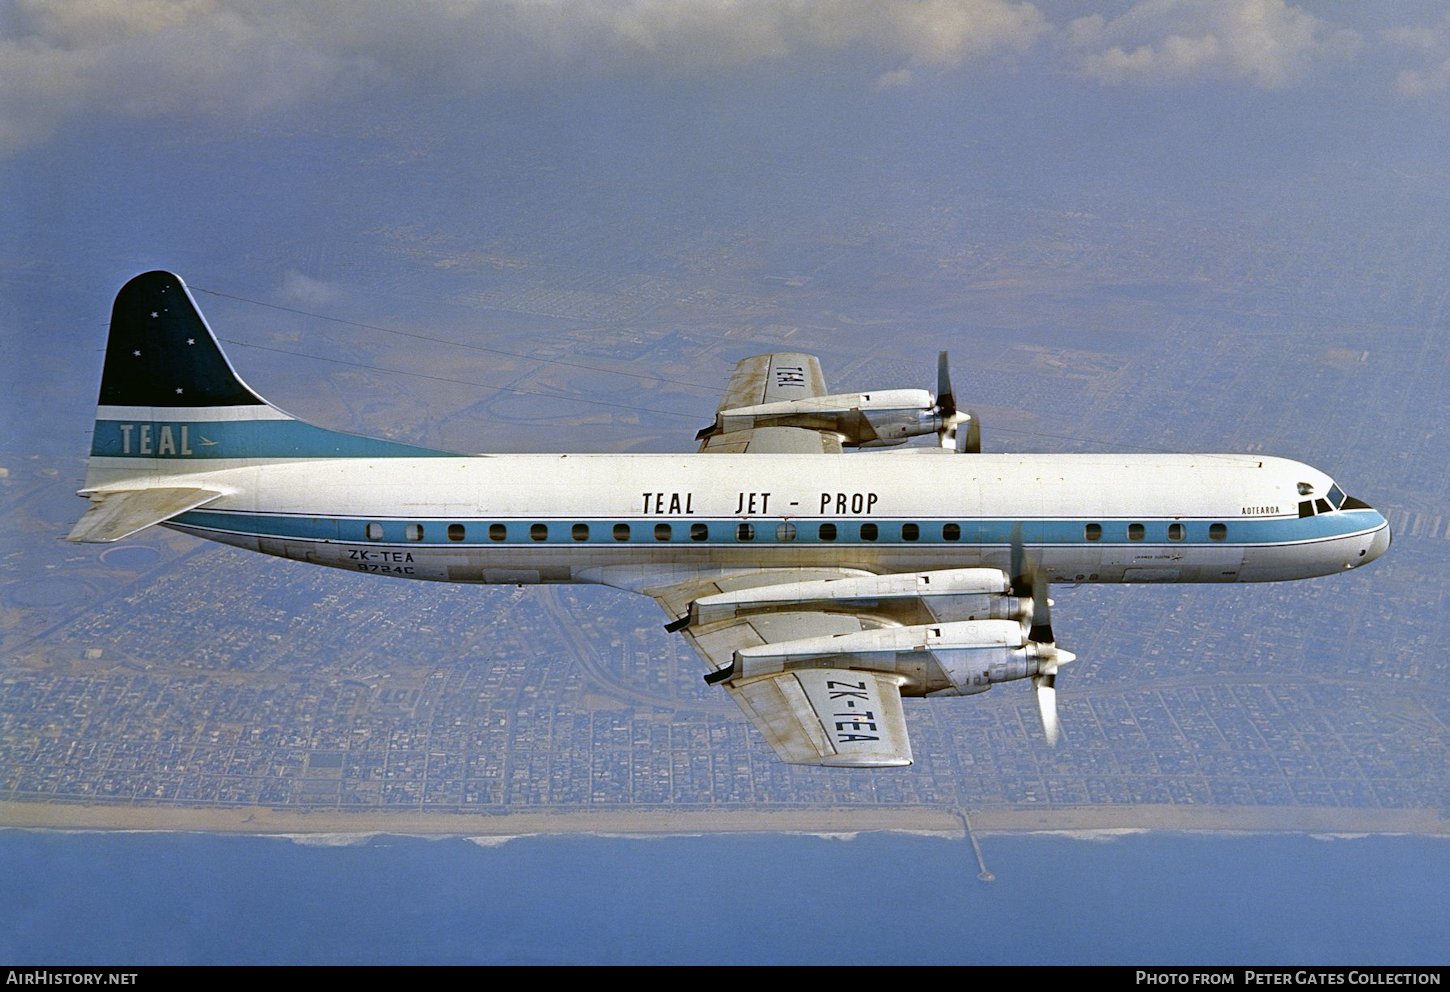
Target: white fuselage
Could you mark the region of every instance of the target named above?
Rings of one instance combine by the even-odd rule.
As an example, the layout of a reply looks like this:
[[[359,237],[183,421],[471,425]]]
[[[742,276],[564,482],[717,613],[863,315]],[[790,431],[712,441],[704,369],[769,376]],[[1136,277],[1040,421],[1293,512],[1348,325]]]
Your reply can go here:
[[[168,474],[169,485],[202,485],[225,492],[223,499],[171,521],[178,530],[264,553],[359,571],[430,580],[472,582],[600,582],[637,590],[697,574],[768,568],[830,568],[879,573],[984,565],[1007,569],[1015,540],[1055,582],[1255,582],[1324,576],[1366,563],[1387,549],[1391,537],[1382,515],[1366,506],[1300,517],[1304,486],[1320,497],[1334,484],[1324,473],[1290,460],[1243,455],[953,454],[930,451],[857,455],[648,455],[580,454],[308,459],[286,462],[210,461],[191,474]]]

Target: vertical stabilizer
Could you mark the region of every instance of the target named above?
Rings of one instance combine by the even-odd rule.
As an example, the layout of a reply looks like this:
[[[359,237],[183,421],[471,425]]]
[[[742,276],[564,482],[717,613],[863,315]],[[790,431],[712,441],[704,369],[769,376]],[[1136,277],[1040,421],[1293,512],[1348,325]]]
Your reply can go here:
[[[155,271],[133,277],[120,291],[114,301],[99,400],[100,407],[185,409],[190,408],[261,408],[270,406],[240,379],[221,350],[183,281],[171,272]]]
[[[182,279],[171,272],[155,271],[135,276],[120,289],[113,307],[85,490],[89,491],[164,484],[164,477],[182,472],[295,459],[353,457],[426,457],[449,453],[325,429],[300,421],[271,405],[243,382],[226,357]]]

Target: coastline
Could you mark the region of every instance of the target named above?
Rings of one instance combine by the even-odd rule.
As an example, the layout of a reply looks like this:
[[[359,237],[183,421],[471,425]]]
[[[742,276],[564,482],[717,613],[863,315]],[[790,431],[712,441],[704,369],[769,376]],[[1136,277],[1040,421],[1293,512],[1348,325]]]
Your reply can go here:
[[[0,801],[0,828],[91,831],[207,832],[258,835],[399,835],[506,839],[523,835],[582,834],[642,837],[652,836],[779,832],[836,835],[890,831],[964,838],[965,822],[959,810],[937,807],[752,810],[618,810],[508,813],[504,814],[383,811],[292,810],[263,807],[223,808],[100,805]],[[1150,830],[1259,833],[1286,832],[1333,836],[1384,834],[1450,836],[1450,821],[1432,811],[1306,807],[1159,806],[1009,807],[967,811],[974,835],[1052,833],[1103,837]]]

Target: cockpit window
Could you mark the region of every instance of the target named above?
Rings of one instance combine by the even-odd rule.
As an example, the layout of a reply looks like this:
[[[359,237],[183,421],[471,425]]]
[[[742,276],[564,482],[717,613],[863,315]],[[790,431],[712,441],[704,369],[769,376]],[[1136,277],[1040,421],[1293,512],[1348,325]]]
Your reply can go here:
[[[1335,509],[1341,508],[1346,498],[1346,496],[1340,488],[1336,484],[1332,484],[1330,489],[1327,494],[1328,501],[1332,504]]]
[[[1314,508],[1313,501],[1305,500],[1298,503],[1298,514],[1300,518],[1310,517],[1314,515]]]
[[[1315,500],[1315,507],[1318,513],[1327,513],[1331,512],[1331,508],[1328,502],[1325,499],[1321,498]]]

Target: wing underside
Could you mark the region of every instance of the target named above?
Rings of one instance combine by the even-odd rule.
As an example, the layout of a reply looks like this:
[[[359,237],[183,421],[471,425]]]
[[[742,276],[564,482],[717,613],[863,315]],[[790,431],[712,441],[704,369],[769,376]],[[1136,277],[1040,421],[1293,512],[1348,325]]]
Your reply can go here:
[[[913,762],[897,676],[846,669],[808,669],[748,679],[730,688],[738,704],[786,763],[849,767],[892,767],[909,765]]]
[[[912,757],[900,692],[900,679],[889,673],[859,671],[841,667],[776,672],[728,682],[723,686],[785,763],[856,767],[885,767],[910,765]],[[870,623],[857,615],[792,608],[787,602],[781,610],[734,617],[683,627],[673,624],[713,671],[712,680],[730,671],[740,651],[765,645],[862,632]],[[843,570],[777,570],[736,575],[708,582],[683,584],[650,591],[670,617],[691,616],[693,603],[713,595],[773,589],[783,584],[827,581],[860,574]]]
[[[971,695],[989,690],[995,683],[1050,675],[1073,656],[1031,636],[1047,624],[1033,625],[1033,601],[1014,595],[1010,578],[1000,569],[976,567],[909,573],[876,574],[850,569],[768,569],[690,580],[647,590],[673,619],[666,629],[681,633],[712,669],[705,681],[728,690],[785,763],[874,767],[910,764],[912,760],[901,697]]]

